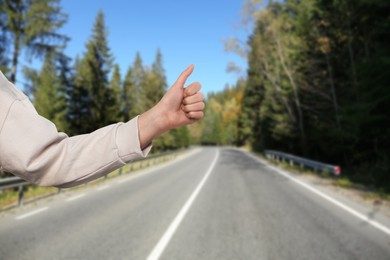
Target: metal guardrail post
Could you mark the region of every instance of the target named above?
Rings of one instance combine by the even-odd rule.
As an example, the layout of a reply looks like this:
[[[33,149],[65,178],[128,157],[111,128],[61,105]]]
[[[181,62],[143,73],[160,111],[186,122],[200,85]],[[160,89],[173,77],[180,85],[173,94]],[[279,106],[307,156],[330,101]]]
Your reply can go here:
[[[20,185],[18,189],[18,206],[22,206],[24,202],[24,185]]]

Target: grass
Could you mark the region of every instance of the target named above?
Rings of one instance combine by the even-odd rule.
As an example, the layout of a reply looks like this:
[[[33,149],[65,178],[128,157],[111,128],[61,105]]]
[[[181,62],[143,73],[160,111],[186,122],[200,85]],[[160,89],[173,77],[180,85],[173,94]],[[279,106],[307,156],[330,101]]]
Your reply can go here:
[[[346,188],[353,188],[353,183],[347,178],[343,177],[341,178],[340,178],[334,181],[334,183],[338,186]]]
[[[0,194],[0,209],[3,208],[13,205],[16,205],[18,200],[18,193],[17,191],[7,190],[9,191],[4,191],[1,193]]]

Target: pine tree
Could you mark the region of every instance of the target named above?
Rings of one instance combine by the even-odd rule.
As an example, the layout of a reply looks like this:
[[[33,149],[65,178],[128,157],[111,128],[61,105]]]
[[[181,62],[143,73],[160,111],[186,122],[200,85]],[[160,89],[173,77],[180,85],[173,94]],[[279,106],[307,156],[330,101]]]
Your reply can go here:
[[[249,55],[248,73],[248,77],[247,84],[245,88],[242,103],[242,113],[239,119],[238,124],[239,128],[238,135],[240,145],[248,145],[252,144],[257,143],[262,143],[261,138],[259,134],[260,130],[260,107],[264,97],[264,87],[263,78],[261,74],[261,65],[257,58],[258,46],[254,35],[249,39],[249,43],[251,47],[251,51]],[[256,29],[260,31],[260,28]],[[258,148],[262,146],[261,144],[259,146]]]
[[[78,117],[79,119],[79,123],[83,122],[83,126],[80,125],[80,133],[87,133],[112,123],[109,113],[109,109],[111,100],[111,91],[109,84],[108,76],[112,68],[112,61],[113,59],[108,46],[107,37],[107,31],[104,24],[104,14],[100,11],[98,14],[93,28],[93,32],[91,37],[86,45],[87,50],[77,66],[75,81],[75,96],[85,95],[77,98],[80,100],[79,105],[81,105]]]
[[[162,97],[166,91],[167,85],[165,73],[165,70],[163,66],[163,58],[160,49],[158,49],[156,55],[156,57],[152,65],[152,73],[155,75],[156,79],[156,98],[158,102]]]
[[[59,131],[63,131],[64,132],[68,129],[66,121],[66,116],[67,112],[66,107],[66,102],[64,90],[60,80],[56,66],[56,61],[53,53],[48,53],[45,58],[45,60],[40,73],[36,75],[33,79],[34,91],[33,93],[34,97],[34,105],[40,115],[46,118],[54,123]]]
[[[123,84],[123,93],[122,93],[124,121],[127,121],[131,119],[137,115],[137,110],[136,106],[137,102],[138,94],[137,90],[136,85],[133,79],[133,71],[131,67],[129,67],[126,74]]]
[[[9,45],[6,32],[7,34],[6,28],[7,18],[5,14],[4,5],[3,1],[0,1],[0,71],[2,71],[5,75],[8,71],[8,63],[9,61],[7,57],[8,45]]]
[[[119,66],[120,65],[116,64],[115,63],[113,72],[110,83],[110,103],[108,104],[109,120],[113,123],[121,121],[124,119],[124,115],[123,108],[124,107],[122,98],[123,94],[122,81]]]
[[[12,82],[16,82],[17,68],[20,55],[24,47],[31,56],[36,56],[40,57],[48,51],[52,51],[54,47],[63,44],[68,39],[63,35],[59,34],[57,31],[67,21],[67,16],[61,12],[60,0],[3,0],[2,4],[7,18],[7,31],[12,42],[12,56],[11,60],[12,64],[10,78]]]
[[[156,54],[156,58],[152,66],[152,70],[146,68],[144,72],[144,76],[142,82],[141,95],[142,93],[141,100],[141,106],[144,112],[149,109],[160,101],[164,94],[166,90],[166,86],[167,86],[165,74],[162,62],[162,55],[159,49]]]
[[[69,135],[74,135],[88,133],[93,131],[89,125],[89,121],[91,117],[91,113],[89,108],[91,96],[89,92],[88,85],[82,83],[86,82],[85,75],[85,69],[81,64],[81,60],[77,57],[76,57],[73,68],[74,72],[72,80],[67,91],[68,101],[68,116],[67,116],[70,126]]]
[[[139,52],[137,52],[136,55],[133,65],[132,70],[132,81],[134,85],[135,88],[133,93],[132,94],[134,98],[134,102],[131,108],[131,112],[130,113],[131,117],[134,117],[140,114],[145,111],[144,107],[142,107],[142,91],[145,75],[145,68],[144,68],[141,56]]]

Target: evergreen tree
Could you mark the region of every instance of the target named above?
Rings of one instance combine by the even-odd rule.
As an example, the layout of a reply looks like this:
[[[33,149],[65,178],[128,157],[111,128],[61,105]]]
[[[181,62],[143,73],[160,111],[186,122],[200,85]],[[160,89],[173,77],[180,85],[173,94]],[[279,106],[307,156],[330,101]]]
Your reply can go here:
[[[9,61],[7,57],[8,47],[9,41],[8,43],[6,27],[7,19],[7,18],[5,14],[4,5],[3,1],[0,1],[0,71],[1,71],[6,74],[8,71],[8,63]]]
[[[144,76],[142,82],[141,95],[142,93],[141,100],[141,106],[144,112],[160,101],[164,94],[166,90],[166,86],[167,86],[165,74],[162,62],[162,55],[159,49],[156,55],[156,58],[152,66],[152,68],[150,71],[147,67],[144,71]]]
[[[63,87],[60,80],[56,66],[56,61],[53,53],[48,53],[45,58],[41,71],[38,73],[32,79],[34,87],[33,91],[34,101],[34,105],[40,115],[46,118],[54,123],[59,131],[66,131],[68,127],[66,121],[66,101]]]
[[[108,76],[112,68],[112,61],[113,59],[108,46],[107,37],[107,31],[104,24],[104,14],[100,11],[97,16],[93,29],[93,32],[91,37],[86,45],[87,50],[77,66],[75,80],[75,95],[85,95],[77,98],[80,101],[78,105],[82,106],[78,116],[80,123],[83,122],[83,126],[80,125],[79,133],[87,133],[112,123],[112,121],[109,115],[109,109],[112,98],[111,90],[109,84]]]
[[[134,91],[132,95],[134,96],[134,102],[131,108],[131,112],[130,113],[131,117],[134,117],[140,114],[145,111],[144,107],[142,107],[142,91],[145,75],[145,71],[140,53],[138,51],[136,54],[132,69],[132,81],[134,85]]]
[[[3,0],[1,4],[7,18],[7,24],[6,28],[12,42],[12,56],[11,60],[12,64],[10,78],[12,82],[16,82],[17,69],[20,54],[21,54],[24,47],[31,56],[42,56],[48,51],[52,51],[54,47],[63,44],[67,40],[65,36],[56,32],[66,21],[68,17],[61,12],[60,0]]]
[[[156,87],[156,97],[157,99],[161,99],[165,92],[167,87],[166,77],[165,74],[165,70],[163,66],[163,58],[160,49],[158,49],[156,55],[156,57],[152,65],[152,73],[155,75],[156,79]]]
[[[72,82],[69,86],[67,93],[68,99],[68,119],[70,126],[69,134],[74,135],[88,133],[94,130],[88,125],[90,121],[91,116],[91,112],[89,108],[91,101],[91,97],[88,85],[83,83],[87,81],[84,74],[85,70],[80,59],[77,56],[74,65],[74,73],[73,77]]]
[[[124,105],[123,104],[122,95],[123,97],[122,81],[120,73],[119,65],[115,64],[113,72],[110,83],[110,96],[111,100],[108,106],[109,117],[111,122],[113,123],[121,121],[124,119],[123,110]]]
[[[122,92],[123,108],[124,120],[127,121],[131,119],[137,115],[137,110],[136,106],[137,102],[138,94],[137,90],[136,85],[133,79],[133,71],[131,67],[129,67],[126,74],[123,84],[123,94]]]
[[[263,78],[261,74],[261,66],[257,58],[257,54],[259,46],[256,43],[256,34],[249,39],[249,44],[251,47],[251,51],[248,58],[249,62],[248,67],[248,79],[246,87],[244,93],[242,103],[242,113],[240,118],[238,122],[239,126],[239,130],[238,135],[240,145],[252,144],[257,143],[261,143],[261,139],[259,138],[260,124],[260,109],[259,109],[264,97],[264,89]],[[261,30],[259,25],[256,30]]]

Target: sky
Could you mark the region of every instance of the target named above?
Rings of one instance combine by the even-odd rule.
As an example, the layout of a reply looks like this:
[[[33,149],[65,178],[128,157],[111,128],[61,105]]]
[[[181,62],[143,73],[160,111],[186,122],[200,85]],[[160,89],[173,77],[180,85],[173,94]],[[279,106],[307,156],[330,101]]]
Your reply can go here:
[[[68,22],[61,28],[60,32],[70,37],[65,53],[74,59],[77,55],[81,56],[86,49],[85,45],[91,35],[94,22],[99,10],[102,10],[105,16],[105,24],[108,30],[108,43],[115,60],[119,65],[123,76],[133,63],[137,51],[140,52],[144,65],[151,66],[155,58],[157,48],[161,50],[168,86],[172,85],[180,73],[190,64],[194,64],[196,68],[187,83],[198,81],[202,84],[202,92],[206,94],[224,89],[226,84],[234,85],[239,75],[235,73],[226,73],[227,63],[232,61],[241,67],[243,74],[246,70],[246,61],[235,54],[225,52],[222,38],[237,37],[243,41],[247,41],[248,33],[242,28],[238,28],[241,20],[242,0],[213,0],[181,1],[175,0],[167,1],[151,0],[145,1],[123,0],[63,0],[61,3],[64,13],[68,14]]]

